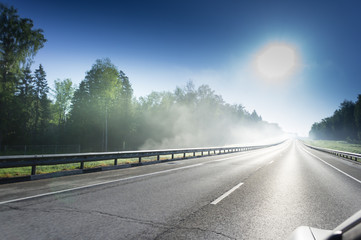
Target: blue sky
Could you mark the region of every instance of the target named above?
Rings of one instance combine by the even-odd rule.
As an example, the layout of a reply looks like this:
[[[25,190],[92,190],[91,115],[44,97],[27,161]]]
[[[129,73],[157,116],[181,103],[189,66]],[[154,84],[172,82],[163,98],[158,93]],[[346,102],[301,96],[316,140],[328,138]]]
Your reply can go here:
[[[50,87],[55,79],[71,78],[73,82],[79,84],[96,59],[107,57],[129,76],[136,97],[144,96],[153,91],[174,90],[176,86],[183,86],[191,79],[196,85],[207,84],[225,99],[229,103],[243,104],[249,112],[254,109],[267,121],[277,123],[286,131],[307,135],[313,123],[331,115],[344,99],[355,101],[361,90],[361,24],[361,1],[241,1],[237,0],[169,1],[107,1],[74,1],[6,0],[2,2],[17,8],[20,16],[31,18],[36,28],[42,28],[48,41],[35,57],[34,67],[42,63],[47,74]],[[291,45],[298,55],[299,63],[297,70],[281,81],[270,81],[258,75],[253,68],[254,60],[264,47],[273,43],[279,43]]]

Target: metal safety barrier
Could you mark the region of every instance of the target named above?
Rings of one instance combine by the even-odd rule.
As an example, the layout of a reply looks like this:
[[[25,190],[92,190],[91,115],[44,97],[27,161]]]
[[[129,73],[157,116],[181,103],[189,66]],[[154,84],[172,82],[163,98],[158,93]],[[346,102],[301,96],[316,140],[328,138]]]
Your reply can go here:
[[[279,142],[280,143],[265,145],[237,147],[222,147],[200,148],[178,149],[157,150],[139,151],[104,152],[96,153],[86,153],[64,154],[29,155],[0,156],[0,168],[31,167],[31,175],[36,175],[36,167],[42,165],[53,165],[75,163],[80,163],[79,168],[84,169],[84,162],[90,162],[106,160],[114,160],[114,166],[118,166],[118,159],[132,159],[136,158],[139,160],[131,166],[142,165],[142,159],[145,157],[156,157],[156,159],[150,163],[165,162],[163,161],[177,160],[195,157],[216,155],[253,150],[263,148],[274,146],[283,143]],[[171,159],[163,160],[159,158],[163,155],[171,156]],[[175,155],[179,155],[180,153],[182,157],[175,158]],[[191,156],[187,156],[187,154],[191,154]]]
[[[357,162],[361,161],[361,154],[354,153],[342,151],[339,151],[332,149],[317,147],[309,145],[310,144],[302,143],[306,146],[312,149],[313,149],[324,152],[328,153],[341,157],[348,159],[353,160]]]

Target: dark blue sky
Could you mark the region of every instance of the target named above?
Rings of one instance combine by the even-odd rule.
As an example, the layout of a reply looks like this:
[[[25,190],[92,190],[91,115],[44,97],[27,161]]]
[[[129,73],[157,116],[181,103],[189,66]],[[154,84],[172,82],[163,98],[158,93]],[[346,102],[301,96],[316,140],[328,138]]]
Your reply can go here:
[[[251,112],[254,108],[266,120],[279,123],[284,130],[307,134],[313,122],[318,121],[332,114],[344,99],[356,100],[357,94],[361,94],[361,1],[238,1],[234,0],[222,1],[145,1],[67,1],[7,0],[2,2],[17,8],[21,17],[31,18],[37,28],[42,28],[48,41],[35,58],[35,64],[43,64],[51,86],[56,78],[70,78],[76,83],[80,82],[97,58],[107,57],[130,77],[136,96],[143,96],[152,91],[173,90],[177,85],[182,86],[191,79],[196,85],[208,84],[228,102],[242,104]],[[298,70],[281,83],[269,82],[255,75],[252,69],[252,62],[260,51],[268,44],[277,42],[292,45],[297,51],[300,61]]]

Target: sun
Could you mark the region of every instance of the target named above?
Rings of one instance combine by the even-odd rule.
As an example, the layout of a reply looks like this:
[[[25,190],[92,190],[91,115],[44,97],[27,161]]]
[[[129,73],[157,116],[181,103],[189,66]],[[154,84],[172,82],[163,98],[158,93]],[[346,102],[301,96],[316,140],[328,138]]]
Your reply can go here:
[[[270,44],[262,51],[257,55],[256,62],[256,66],[257,72],[267,79],[282,79],[292,73],[296,66],[297,60],[297,56],[296,52],[294,48],[288,45],[284,44]]]

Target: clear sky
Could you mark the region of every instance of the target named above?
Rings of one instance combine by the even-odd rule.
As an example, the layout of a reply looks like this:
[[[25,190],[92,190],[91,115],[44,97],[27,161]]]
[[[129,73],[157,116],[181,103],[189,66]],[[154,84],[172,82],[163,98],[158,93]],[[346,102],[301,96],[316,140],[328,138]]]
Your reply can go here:
[[[35,28],[43,29],[47,42],[35,57],[35,67],[41,63],[46,71],[50,87],[55,79],[71,78],[73,82],[79,84],[96,59],[109,57],[112,62],[129,76],[136,97],[144,96],[153,91],[174,90],[176,86],[183,86],[191,79],[196,85],[207,84],[231,104],[242,104],[250,111],[256,110],[266,121],[278,123],[285,131],[296,132],[300,135],[307,135],[313,123],[331,115],[345,99],[355,101],[361,90],[361,1],[287,1],[193,0],[158,0],[100,1],[86,0],[79,1],[59,0],[1,0],[5,4],[14,6],[22,17],[33,19]],[[257,70],[257,60],[267,47],[280,44],[289,46],[297,60],[293,70],[281,79],[268,79]]]

